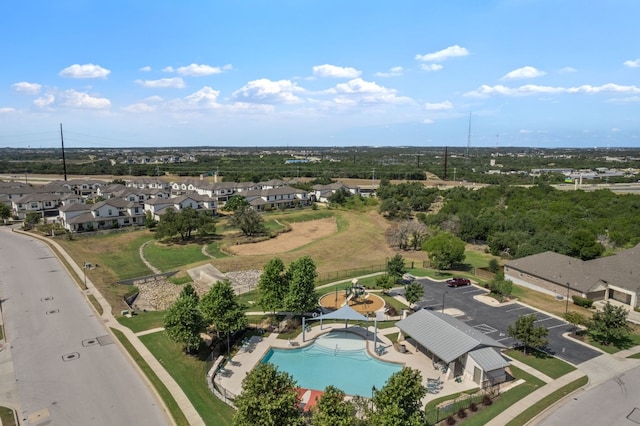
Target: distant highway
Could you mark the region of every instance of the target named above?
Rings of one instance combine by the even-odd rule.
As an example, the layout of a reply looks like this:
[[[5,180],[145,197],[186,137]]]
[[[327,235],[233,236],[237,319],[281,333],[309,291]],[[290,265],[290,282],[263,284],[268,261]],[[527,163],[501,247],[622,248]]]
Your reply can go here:
[[[16,380],[11,382],[4,377],[0,385],[0,403],[6,394],[21,407],[18,414],[22,424],[27,425],[162,425],[171,424],[160,404],[108,332],[59,261],[45,244],[35,239],[12,232],[9,227],[0,227],[0,292],[7,348],[13,360]]]

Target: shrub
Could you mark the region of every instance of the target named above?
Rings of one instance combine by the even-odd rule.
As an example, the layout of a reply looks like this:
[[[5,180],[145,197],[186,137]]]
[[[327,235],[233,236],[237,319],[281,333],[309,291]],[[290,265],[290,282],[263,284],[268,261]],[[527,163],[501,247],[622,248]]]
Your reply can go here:
[[[492,400],[491,399],[488,395],[484,395],[482,402],[483,405],[488,406],[492,404]]]
[[[496,273],[499,271],[500,267],[498,260],[495,258],[491,258],[488,265],[488,270],[493,273],[495,274]]]
[[[574,304],[587,308],[591,308],[594,302],[593,300],[586,298],[580,297],[582,296],[573,295],[572,298]]]
[[[472,412],[476,412],[478,409],[477,404],[474,402],[472,402],[469,407]]]
[[[460,408],[457,412],[457,414],[458,418],[462,419],[466,417],[467,416],[466,412],[464,408]]]
[[[448,425],[454,425],[456,422],[455,418],[453,416],[449,416],[448,418],[447,416],[446,423]]]

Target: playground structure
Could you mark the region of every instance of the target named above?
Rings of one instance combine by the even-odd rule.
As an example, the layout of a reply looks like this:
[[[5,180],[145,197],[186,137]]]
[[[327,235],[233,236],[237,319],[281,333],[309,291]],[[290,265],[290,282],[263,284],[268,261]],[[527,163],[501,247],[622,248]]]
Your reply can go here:
[[[363,314],[372,313],[380,309],[384,308],[385,304],[384,300],[380,297],[367,291],[364,286],[358,284],[358,279],[353,279],[350,286],[348,286],[343,290],[336,288],[335,292],[328,293],[321,297],[319,302],[322,307],[330,309],[338,309],[346,305]]]

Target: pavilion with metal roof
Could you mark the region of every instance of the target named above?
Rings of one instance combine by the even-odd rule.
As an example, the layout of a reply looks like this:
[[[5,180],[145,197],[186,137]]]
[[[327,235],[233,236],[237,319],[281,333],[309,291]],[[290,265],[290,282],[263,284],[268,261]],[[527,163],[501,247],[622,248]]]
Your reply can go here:
[[[494,377],[504,377],[504,368],[509,365],[496,349],[505,349],[504,345],[476,329],[447,314],[422,309],[395,324],[402,334],[408,336],[415,343],[416,349],[431,355],[435,367],[441,361],[444,370],[450,378],[468,374],[479,384]]]

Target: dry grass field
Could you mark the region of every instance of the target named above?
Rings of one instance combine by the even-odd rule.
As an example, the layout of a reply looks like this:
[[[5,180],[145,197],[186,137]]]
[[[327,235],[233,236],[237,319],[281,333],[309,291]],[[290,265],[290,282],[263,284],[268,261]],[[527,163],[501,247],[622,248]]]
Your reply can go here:
[[[389,223],[375,211],[362,213],[335,210],[333,217],[290,224],[291,230],[267,241],[231,246],[234,255],[209,261],[223,272],[260,269],[275,256],[279,257],[287,264],[303,256],[310,256],[314,261],[320,274],[382,264],[396,253],[385,241],[384,233]],[[144,242],[153,239],[153,234],[145,230],[94,237],[76,236],[73,240],[59,239],[60,243],[80,266],[85,262],[100,265],[94,269],[87,269],[87,276],[100,290],[112,306],[115,313],[127,308],[122,298],[130,288],[115,284],[119,279],[137,277],[152,274],[139,257],[139,248]],[[424,252],[401,252],[406,260],[424,261]],[[190,264],[180,267],[184,271],[198,265]],[[277,219],[286,223],[286,214]]]
[[[384,233],[389,223],[375,211],[361,213],[346,211],[336,211],[335,219],[325,219],[292,224],[292,231],[280,235],[269,241],[245,245],[234,250],[240,250],[243,255],[213,260],[213,265],[224,272],[242,270],[259,269],[275,256],[281,258],[286,264],[303,256],[310,256],[316,264],[319,273],[347,270],[364,266],[385,264],[387,258],[397,253],[386,244]],[[403,252],[402,255],[407,259],[424,259],[424,253]],[[265,253],[264,247],[268,247],[273,250]],[[313,229],[312,233],[306,232]]]

